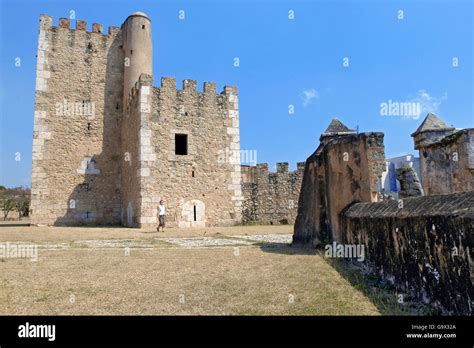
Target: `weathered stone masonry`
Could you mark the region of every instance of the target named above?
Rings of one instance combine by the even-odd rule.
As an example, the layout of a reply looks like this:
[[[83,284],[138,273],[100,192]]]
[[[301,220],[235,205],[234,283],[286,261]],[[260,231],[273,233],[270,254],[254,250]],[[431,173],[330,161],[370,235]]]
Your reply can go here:
[[[120,131],[122,100],[123,60],[120,48],[120,32],[118,28],[109,27],[108,34],[102,34],[102,25],[94,24],[92,32],[87,32],[85,22],[76,20],[76,30],[69,29],[69,19],[60,19],[58,27],[52,26],[52,17],[42,15],[40,21],[38,45],[37,72],[33,150],[32,183],[32,223],[41,224],[67,224],[78,221],[89,222],[118,223],[120,218]]]
[[[423,189],[426,195],[445,194],[455,192],[462,192],[474,190],[474,128],[460,129],[456,129],[448,126],[440,119],[436,115],[429,113],[417,130],[412,134],[415,144],[415,149],[419,149],[420,159],[421,178]]]
[[[424,196],[378,202],[377,181],[383,166],[383,133],[369,133],[355,134],[335,121],[322,136],[320,145],[314,154],[307,159],[306,163],[293,239],[293,243],[319,247],[334,241],[347,245],[364,245],[366,263],[384,279],[394,285],[399,293],[409,300],[414,298],[423,301],[444,314],[472,314],[474,263],[474,191],[468,186],[458,186],[469,177],[459,172],[469,173],[469,150],[470,139],[458,140],[471,130],[458,131],[452,135],[456,139],[456,147],[462,159],[456,165],[458,170],[452,170],[452,163],[446,164],[447,156],[429,158],[433,171],[424,171],[425,186],[429,191],[441,187],[430,178],[442,169],[449,169],[447,177],[463,179],[458,181],[447,180],[448,190],[468,191],[463,193]],[[422,150],[452,154],[451,138],[445,139],[443,134],[435,143],[438,150],[431,149],[425,144]],[[420,194],[422,190],[418,183],[416,192],[405,191],[407,195]],[[443,143],[448,147],[443,150]]]
[[[397,200],[392,200],[376,203],[357,203],[347,208],[341,216],[345,239],[344,244],[364,244],[366,248],[365,257],[368,263],[374,267],[382,277],[397,287],[399,294],[405,295],[405,300],[415,298],[429,304],[445,314],[471,314],[473,309],[474,290],[472,286],[474,238],[474,191],[440,196],[415,197],[404,199],[402,208]]]
[[[275,174],[268,171],[268,164],[265,163],[254,166],[242,166],[242,189],[244,197],[243,216],[243,223],[249,223],[256,222],[268,224],[293,224],[295,220],[298,206],[298,199],[300,192],[304,166],[304,162],[297,163],[297,170],[293,171],[288,171],[288,163],[285,162],[276,164],[277,170]]]
[[[234,156],[221,161],[218,151],[231,148],[238,153],[240,147],[237,105],[237,91],[235,87],[225,87],[221,94],[216,93],[215,83],[204,83],[204,92],[198,92],[194,80],[183,80],[183,89],[177,89],[175,78],[162,78],[160,88],[151,87],[145,91],[150,112],[142,113],[141,135],[142,163],[140,175],[142,203],[140,225],[156,224],[156,207],[161,197],[168,202],[167,218],[170,225],[180,227],[200,227],[216,225],[230,225],[241,221],[242,192],[241,185],[240,162],[234,160]],[[186,135],[188,140],[188,153],[184,155],[175,155],[175,134]],[[145,86],[140,86],[142,94]]]
[[[385,167],[383,139],[383,133],[371,132],[357,134],[343,125],[337,120],[333,120],[321,137],[321,143],[317,150],[307,159],[298,204],[298,213],[295,224],[294,243],[299,244],[319,245],[333,240],[341,242],[343,232],[340,227],[339,216],[340,212],[348,205],[355,202],[372,202],[377,201],[378,197],[380,178]]]
[[[151,21],[144,13],[135,13],[127,18],[121,28],[109,27],[108,35],[103,35],[101,24],[93,24],[91,32],[87,32],[87,25],[84,21],[76,20],[76,29],[72,30],[68,19],[60,19],[57,27],[53,26],[51,17],[42,15],[40,20],[33,153],[32,196],[32,224],[119,224],[137,227],[156,226],[157,218],[156,213],[159,200],[164,199],[168,206],[168,226],[195,227],[218,225],[229,225],[241,222],[243,200],[239,157],[240,141],[238,96],[236,87],[225,86],[222,93],[216,93],[216,83],[205,82],[203,92],[197,91],[195,80],[184,80],[182,90],[176,89],[175,78],[163,78],[159,88],[153,86],[151,35]],[[93,113],[82,112],[91,104]],[[219,157],[222,152],[230,155],[223,160]],[[178,138],[182,142],[178,151],[176,142]]]

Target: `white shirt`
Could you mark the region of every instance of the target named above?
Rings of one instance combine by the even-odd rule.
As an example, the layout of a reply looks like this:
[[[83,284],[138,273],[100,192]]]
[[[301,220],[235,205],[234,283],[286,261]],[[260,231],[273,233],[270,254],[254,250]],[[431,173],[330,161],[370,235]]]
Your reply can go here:
[[[159,214],[160,216],[165,215],[165,205],[159,205]]]

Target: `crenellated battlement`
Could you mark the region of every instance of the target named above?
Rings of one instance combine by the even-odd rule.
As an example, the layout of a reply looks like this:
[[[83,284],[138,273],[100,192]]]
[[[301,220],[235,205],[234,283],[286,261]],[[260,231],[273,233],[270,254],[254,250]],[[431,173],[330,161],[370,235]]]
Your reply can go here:
[[[278,186],[284,182],[295,182],[295,180],[301,180],[304,173],[305,162],[297,162],[297,169],[290,171],[288,162],[280,162],[276,164],[276,171],[269,171],[269,163],[260,163],[254,166],[243,165],[241,166],[242,180],[244,187],[251,186],[257,184],[261,185],[263,183],[275,182],[275,179],[278,179]]]
[[[232,117],[238,118],[238,114],[234,110],[238,110],[237,99],[237,87],[233,86],[225,86],[220,94],[216,94],[216,82],[203,82],[203,92],[197,91],[197,84],[196,80],[186,79],[182,81],[182,89],[177,89],[176,84],[176,79],[173,77],[162,77],[160,87],[151,87],[158,96],[158,99],[169,98],[174,99],[173,107],[177,110],[176,115],[193,116],[199,115],[205,117],[205,113],[203,109],[206,106],[213,105],[224,110],[229,110],[229,115],[233,112]],[[125,101],[125,110],[129,109],[131,104],[137,101],[139,90],[142,85],[152,86],[152,77],[143,73],[140,77],[140,81],[136,81]],[[198,111],[202,110],[202,112],[192,112],[188,109],[190,104],[194,106]]]
[[[216,94],[216,82],[207,82],[207,81],[203,83],[203,93],[197,90],[197,80],[186,79],[182,81],[182,89],[177,89],[176,81],[176,77],[161,77],[161,86],[156,88],[170,92],[176,91],[177,92],[181,91],[192,94],[196,93],[201,94],[211,93]],[[234,94],[235,96],[237,93],[237,86],[227,86],[227,84],[219,94],[226,95]]]
[[[237,88],[234,86],[225,86],[220,93],[216,93],[216,83],[207,81],[203,83],[203,87],[202,91],[197,90],[197,80],[186,79],[182,81],[182,88],[178,89],[176,85],[176,78],[172,77],[162,77],[160,87],[153,87],[155,93],[158,97],[159,105],[166,105],[166,109],[171,107],[176,110],[174,116],[198,116],[205,117],[209,115],[209,107],[219,111],[220,117],[227,116],[234,119],[232,127],[238,124],[238,103]]]
[[[138,99],[141,87],[143,86],[147,86],[151,87],[152,85],[153,78],[151,75],[145,74],[141,74],[139,80],[135,82],[135,84],[130,91],[130,92],[126,101],[125,110],[129,109],[132,104],[138,103]]]
[[[259,163],[255,166],[245,166],[246,170],[249,171],[253,171],[257,172],[261,174],[275,174],[294,173],[298,173],[304,171],[305,166],[305,162],[298,162],[296,163],[297,167],[297,169],[292,171],[289,170],[289,163],[287,162],[277,162],[275,168],[276,166],[276,171],[270,171],[269,168],[269,164],[267,163]]]
[[[93,34],[100,34],[106,36],[115,36],[120,30],[120,28],[115,26],[109,26],[107,35],[103,31],[103,25],[99,23],[93,23],[90,31],[88,31],[87,22],[79,19],[75,20],[75,29],[71,29],[71,20],[68,18],[59,18],[57,27],[53,25],[53,17],[46,15],[40,15],[40,30],[62,30],[66,29],[72,32],[80,31],[81,32],[85,32]]]
[[[276,223],[293,223],[296,216],[298,199],[304,172],[305,162],[297,162],[297,170],[289,171],[289,162],[280,162],[276,164],[276,172],[269,171],[269,167],[268,163],[260,163],[255,166],[242,166],[241,170],[242,178],[242,190],[245,199],[243,212],[244,222],[256,221],[273,224]]]

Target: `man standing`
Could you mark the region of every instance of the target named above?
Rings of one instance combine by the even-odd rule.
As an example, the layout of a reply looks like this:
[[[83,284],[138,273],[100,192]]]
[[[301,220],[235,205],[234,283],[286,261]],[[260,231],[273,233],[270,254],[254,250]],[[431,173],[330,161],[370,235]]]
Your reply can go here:
[[[158,233],[160,229],[160,227],[162,227],[162,231],[164,232],[165,224],[165,217],[166,211],[165,204],[163,200],[160,200],[158,208],[159,218],[159,225],[157,229]]]

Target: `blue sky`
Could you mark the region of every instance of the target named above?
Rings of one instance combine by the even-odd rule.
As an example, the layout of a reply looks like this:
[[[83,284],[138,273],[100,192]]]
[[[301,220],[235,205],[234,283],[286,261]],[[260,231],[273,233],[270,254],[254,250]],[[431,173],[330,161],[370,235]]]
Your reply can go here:
[[[162,76],[175,76],[181,89],[181,80],[188,78],[197,80],[200,91],[204,81],[215,81],[220,92],[224,85],[237,85],[239,89],[241,140],[241,149],[257,150],[258,162],[267,162],[272,166],[277,162],[290,162],[290,169],[294,169],[296,162],[305,160],[317,147],[319,136],[335,116],[351,128],[358,126],[360,131],[381,131],[385,133],[386,156],[415,153],[410,135],[420,124],[426,112],[433,111],[447,123],[461,128],[473,127],[473,1],[415,1],[216,1],[88,1],[46,1],[0,0],[1,21],[0,28],[0,185],[10,186],[30,185],[36,57],[39,14],[46,13],[53,17],[53,24],[57,25],[59,17],[68,17],[72,9],[77,19],[87,20],[89,32],[93,23],[120,26],[127,16],[136,11],[143,11],[152,18],[155,86]],[[416,101],[422,106],[421,118],[380,115],[380,104],[390,100],[397,102]],[[15,66],[15,58],[21,58],[21,67]],[[185,20],[179,18],[179,10],[184,10]],[[236,56],[240,62],[240,67],[233,66]],[[294,114],[289,113],[289,105],[294,105]],[[289,10],[294,12],[294,19],[289,19]],[[349,66],[344,66],[344,58],[348,58]]]

